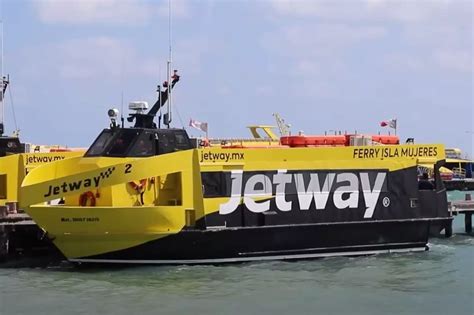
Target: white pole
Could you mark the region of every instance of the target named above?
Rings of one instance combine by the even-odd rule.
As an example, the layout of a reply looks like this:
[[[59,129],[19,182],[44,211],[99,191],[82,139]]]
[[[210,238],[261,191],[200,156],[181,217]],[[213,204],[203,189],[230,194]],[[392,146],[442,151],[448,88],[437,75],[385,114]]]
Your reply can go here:
[[[0,18],[0,25],[1,41],[0,72],[1,77],[0,80],[0,125],[1,129],[5,128],[4,127],[4,119],[5,115],[4,106],[4,83],[3,65],[4,53],[3,49],[4,45],[3,46],[4,41],[3,22],[3,5],[2,7],[2,13],[1,11],[2,16]],[[0,136],[3,135],[4,130],[1,130],[0,131]]]
[[[171,79],[172,51],[172,19],[171,15],[172,11],[171,6],[171,0],[169,0],[169,53],[169,58],[167,66],[168,88],[167,90],[168,94],[168,107],[167,105],[168,111],[168,129],[172,119],[172,102],[171,86],[172,84]]]

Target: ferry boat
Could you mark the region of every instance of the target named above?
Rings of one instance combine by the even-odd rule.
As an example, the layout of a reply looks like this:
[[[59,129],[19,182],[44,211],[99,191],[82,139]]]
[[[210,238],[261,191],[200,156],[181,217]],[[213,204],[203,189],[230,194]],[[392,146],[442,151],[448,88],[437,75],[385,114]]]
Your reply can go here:
[[[335,146],[303,146],[301,136],[288,136],[280,141],[280,145],[256,147],[196,146],[184,129],[158,128],[154,122],[155,114],[166,102],[173,86],[180,80],[175,73],[171,85],[159,93],[158,101],[145,113],[146,106],[139,108],[127,120],[135,123],[131,128],[117,123],[117,110],[110,110],[111,126],[102,131],[83,156],[54,162],[34,169],[24,179],[21,189],[22,204],[27,205],[26,210],[69,261],[79,263],[174,264],[220,263],[280,259],[293,259],[427,250],[430,226],[447,226],[452,220],[448,212],[446,192],[438,171],[445,157],[443,145]],[[435,187],[431,190],[418,190],[417,164],[421,158],[434,161]],[[62,198],[65,203],[57,205],[45,204],[50,200]]]

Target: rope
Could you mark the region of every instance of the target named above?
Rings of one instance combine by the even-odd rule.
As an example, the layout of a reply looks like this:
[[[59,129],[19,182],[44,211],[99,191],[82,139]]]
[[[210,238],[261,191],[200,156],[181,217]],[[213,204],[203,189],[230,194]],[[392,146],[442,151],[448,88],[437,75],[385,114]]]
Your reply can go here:
[[[12,110],[12,114],[15,127],[15,131],[16,129],[17,131],[20,129],[18,129],[16,117],[14,104],[11,89],[11,84],[8,89],[9,96]]]

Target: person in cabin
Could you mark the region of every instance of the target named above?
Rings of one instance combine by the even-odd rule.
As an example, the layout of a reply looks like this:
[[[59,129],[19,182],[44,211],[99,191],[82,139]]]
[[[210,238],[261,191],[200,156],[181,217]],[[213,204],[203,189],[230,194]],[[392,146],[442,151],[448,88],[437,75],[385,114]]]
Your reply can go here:
[[[144,141],[146,140],[140,139],[137,145],[137,155],[142,156],[146,156],[152,154],[152,144],[153,143],[149,142]]]
[[[435,188],[433,184],[429,179],[428,173],[424,172],[422,175],[422,178],[419,180],[418,185],[419,190],[432,190]]]

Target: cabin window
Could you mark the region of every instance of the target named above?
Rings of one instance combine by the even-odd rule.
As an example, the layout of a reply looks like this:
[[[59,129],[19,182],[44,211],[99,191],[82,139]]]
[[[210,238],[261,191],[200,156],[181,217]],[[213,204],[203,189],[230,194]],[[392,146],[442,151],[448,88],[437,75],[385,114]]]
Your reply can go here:
[[[139,137],[135,143],[130,151],[129,156],[136,157],[142,157],[151,156],[155,154],[154,142],[154,134],[149,133],[147,132],[143,132]]]
[[[113,135],[111,131],[109,130],[104,130],[100,135],[94,142],[87,152],[86,152],[85,156],[98,156],[102,154],[105,149],[108,145]]]
[[[159,142],[159,147],[158,152],[159,154],[163,154],[175,152],[176,146],[175,135],[171,133],[167,134],[162,133],[164,134],[158,134]]]
[[[135,139],[138,133],[138,131],[134,130],[130,130],[124,129],[126,130],[123,130],[114,138],[111,146],[108,150],[108,156],[125,156],[134,139]]]
[[[1,174],[0,177],[0,199],[6,199],[7,197],[7,175],[5,174]]]
[[[216,197],[225,197],[230,195],[230,179],[229,173],[227,174],[223,172],[205,172],[201,174],[203,189],[203,195],[205,198]]]

